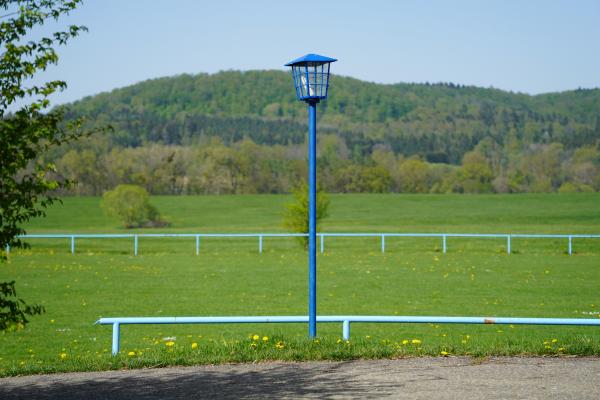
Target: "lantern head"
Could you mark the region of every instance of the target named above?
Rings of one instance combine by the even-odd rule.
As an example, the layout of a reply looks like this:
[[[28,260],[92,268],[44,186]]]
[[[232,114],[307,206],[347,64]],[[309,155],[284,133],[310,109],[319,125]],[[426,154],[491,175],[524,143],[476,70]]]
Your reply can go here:
[[[326,99],[329,85],[329,79],[330,63],[338,60],[331,58],[315,54],[307,54],[284,65],[292,67],[292,72],[297,98],[298,100],[310,102],[317,102],[322,99]]]

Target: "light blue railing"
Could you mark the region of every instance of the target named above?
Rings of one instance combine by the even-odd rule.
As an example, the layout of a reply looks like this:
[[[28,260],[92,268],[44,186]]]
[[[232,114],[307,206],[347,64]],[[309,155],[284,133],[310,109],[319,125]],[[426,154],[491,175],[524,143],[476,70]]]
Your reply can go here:
[[[457,324],[503,324],[526,325],[560,325],[583,326],[600,326],[600,319],[566,318],[523,318],[501,317],[459,317],[437,316],[358,316],[345,315],[340,316],[316,316],[318,323],[342,323],[342,336],[344,340],[350,340],[350,323],[431,323],[436,324],[440,323]],[[120,326],[132,324],[237,324],[260,323],[308,323],[308,316],[230,316],[228,317],[133,317],[101,318],[95,323],[102,325],[112,325],[112,355],[118,354],[120,350]]]
[[[573,239],[594,238],[600,238],[600,234],[488,234],[466,233],[316,233],[320,240],[320,252],[325,253],[325,238],[342,237],[375,237],[380,238],[381,252],[385,254],[386,246],[386,238],[402,237],[407,238],[441,238],[443,254],[448,251],[448,238],[497,238],[506,240],[507,253],[511,254],[512,243],[513,239],[520,238],[549,239],[567,239],[567,251],[569,255],[573,255]],[[196,255],[200,254],[201,239],[206,238],[258,238],[258,252],[263,253],[263,238],[284,238],[308,236],[307,234],[287,233],[150,233],[128,234],[62,234],[33,234],[21,235],[20,238],[27,239],[43,238],[48,239],[58,239],[62,238],[70,240],[70,250],[73,255],[76,251],[76,239],[103,239],[126,238],[133,239],[133,249],[134,255],[138,255],[140,238],[158,238],[163,237],[186,238],[195,238]],[[6,252],[10,253],[10,247],[6,246]]]

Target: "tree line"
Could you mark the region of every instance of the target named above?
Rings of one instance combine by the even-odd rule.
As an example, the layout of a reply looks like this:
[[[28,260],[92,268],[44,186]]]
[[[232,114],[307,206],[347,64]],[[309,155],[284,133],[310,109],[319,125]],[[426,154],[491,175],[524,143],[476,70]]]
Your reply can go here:
[[[406,157],[385,146],[376,147],[371,154],[360,162],[354,161],[343,139],[335,135],[324,135],[319,138],[318,153],[318,181],[325,191],[344,193],[379,192],[420,193],[508,193],[600,190],[600,152],[597,146],[585,146],[569,151],[561,143],[532,144],[517,151],[507,152],[489,137],[481,141],[473,149],[465,154],[459,165],[430,162],[418,155]],[[228,145],[214,138],[205,143],[188,146],[180,146],[156,144],[133,148],[114,148],[104,153],[97,153],[90,149],[71,149],[56,161],[57,169],[63,177],[78,182],[65,193],[79,195],[99,195],[120,184],[142,185],[150,194],[224,194],[289,193],[307,176],[306,149],[304,145],[277,146],[259,145],[248,138]]]
[[[434,193],[590,191],[599,190],[600,90],[590,89],[534,96],[447,83],[382,85],[334,75],[330,97],[319,106],[318,121],[319,161],[319,181],[328,192],[430,192]],[[302,103],[295,101],[289,74],[278,71],[228,71],[215,74],[184,75],[152,80],[83,99],[70,105],[66,112],[67,120],[85,117],[87,129],[110,124],[114,130],[57,149],[46,155],[47,161],[56,163],[58,173],[79,183],[68,194],[99,195],[119,184],[139,184],[153,194],[288,193],[306,176],[306,110]]]

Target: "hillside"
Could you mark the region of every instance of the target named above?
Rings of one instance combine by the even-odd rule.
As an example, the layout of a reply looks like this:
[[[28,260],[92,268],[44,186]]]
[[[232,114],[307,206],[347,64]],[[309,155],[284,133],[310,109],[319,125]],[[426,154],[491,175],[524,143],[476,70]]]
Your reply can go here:
[[[381,85],[333,75],[329,99],[318,107],[321,182],[331,191],[405,191],[508,192],[570,190],[599,190],[600,89],[580,90],[534,96],[497,90],[448,84],[407,84]],[[290,75],[282,71],[227,71],[216,74],[183,75],[151,80],[83,99],[70,105],[69,118],[85,116],[91,126],[112,125],[115,131],[52,154],[67,176],[80,180],[79,193],[96,194],[122,181],[142,184],[155,193],[210,193],[287,192],[296,180],[304,176],[304,143],[307,131],[305,105],[295,100]],[[105,167],[129,163],[133,159],[145,164],[145,168],[131,166],[99,177],[77,171],[76,164],[103,163]]]

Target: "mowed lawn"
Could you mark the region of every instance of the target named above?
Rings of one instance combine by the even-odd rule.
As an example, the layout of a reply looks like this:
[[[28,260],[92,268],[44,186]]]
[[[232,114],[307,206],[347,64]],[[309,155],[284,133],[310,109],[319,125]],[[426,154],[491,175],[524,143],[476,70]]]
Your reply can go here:
[[[341,341],[341,324],[318,324],[319,342],[307,341],[307,325],[200,325],[126,326],[122,328],[122,355],[110,358],[111,327],[92,325],[99,317],[141,316],[307,315],[307,254],[292,238],[266,238],[263,254],[259,254],[256,238],[202,239],[200,255],[196,256],[194,238],[141,238],[137,258],[130,239],[78,239],[76,255],[71,255],[68,239],[31,239],[32,249],[11,251],[9,262],[0,266],[0,281],[16,279],[19,294],[28,301],[44,304],[48,313],[32,318],[26,329],[0,333],[0,375],[60,371],[274,359],[340,359],[435,354],[591,354],[600,355],[600,328],[584,327],[353,324],[350,343]],[[568,256],[566,239],[514,239],[510,256],[504,239],[449,238],[447,254],[442,254],[439,238],[387,238],[385,253],[381,253],[379,238],[327,238],[325,253],[318,256],[318,314],[492,316],[596,318],[600,317],[600,239],[575,239],[573,256]],[[556,233],[600,233],[600,196],[596,194],[500,195],[332,195],[330,217],[323,223],[324,232]],[[153,202],[172,225],[158,230],[137,230],[133,232],[195,232],[200,233],[285,232],[280,217],[290,196],[233,196],[157,197]],[[28,228],[29,233],[129,233],[101,212],[99,198],[68,198],[48,212],[47,218],[34,221]]]

